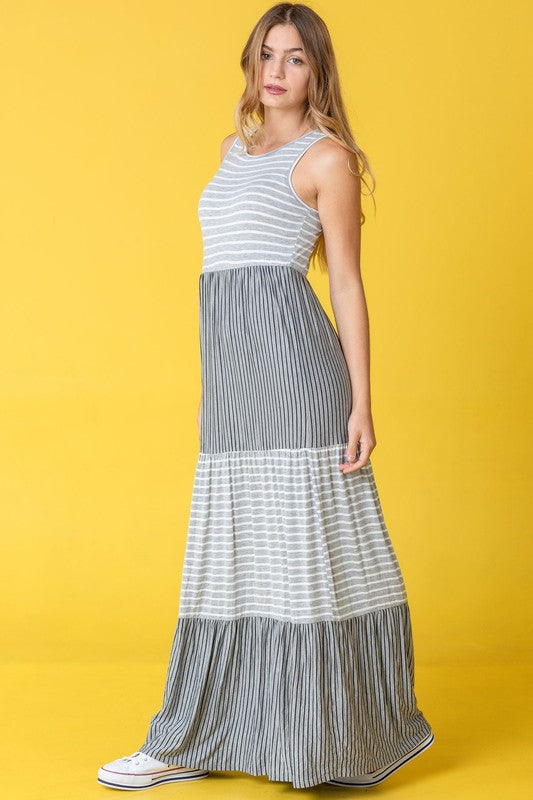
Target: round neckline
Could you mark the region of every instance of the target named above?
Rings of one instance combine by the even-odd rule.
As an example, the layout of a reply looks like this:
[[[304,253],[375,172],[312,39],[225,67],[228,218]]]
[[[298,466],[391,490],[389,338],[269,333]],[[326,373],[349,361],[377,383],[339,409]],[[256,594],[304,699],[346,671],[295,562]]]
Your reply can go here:
[[[247,152],[246,148],[243,144],[243,155],[249,158],[261,158],[272,154],[277,152],[287,146],[303,139],[313,133],[317,132],[317,129],[312,129],[304,134],[272,150],[265,153],[259,154],[254,155]]]

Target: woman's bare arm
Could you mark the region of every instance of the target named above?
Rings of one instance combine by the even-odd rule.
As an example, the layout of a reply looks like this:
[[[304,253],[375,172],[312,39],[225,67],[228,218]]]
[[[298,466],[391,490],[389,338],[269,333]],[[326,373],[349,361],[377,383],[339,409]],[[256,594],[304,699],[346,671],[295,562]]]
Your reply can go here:
[[[349,442],[347,451],[350,456],[356,455],[357,443],[361,444],[360,458],[356,463],[340,465],[343,472],[351,472],[364,466],[376,444],[371,412],[369,328],[368,312],[360,268],[360,248],[361,236],[360,213],[360,178],[349,172],[348,161],[356,172],[355,156],[334,142],[322,140],[324,145],[313,166],[317,191],[317,204],[324,235],[328,265],[330,298],[339,337],[350,374],[352,390],[352,407],[348,424]]]

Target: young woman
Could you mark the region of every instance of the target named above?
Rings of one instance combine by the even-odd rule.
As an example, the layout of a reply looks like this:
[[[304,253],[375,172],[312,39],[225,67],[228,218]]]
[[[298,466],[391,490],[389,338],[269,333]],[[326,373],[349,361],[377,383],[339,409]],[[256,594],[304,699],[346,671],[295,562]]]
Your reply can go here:
[[[129,790],[209,776],[209,770],[237,770],[303,787],[324,783],[359,786],[375,785],[432,744],[434,734],[416,702],[410,616],[403,578],[383,517],[369,456],[376,444],[370,405],[368,319],[360,271],[361,183],[369,163],[351,135],[340,92],[332,44],[325,23],[307,5],[279,3],[265,13],[253,29],[240,60],[247,84],[235,114],[236,132],[223,139],[219,169],[200,195],[199,214],[204,241],[204,259],[199,281],[202,395],[198,417],[200,448],[194,484],[180,598],[180,613],[173,641],[162,707],[152,718],[144,744],[131,755],[106,764],[98,771],[101,784]],[[313,254],[326,258],[337,334],[306,277]]]

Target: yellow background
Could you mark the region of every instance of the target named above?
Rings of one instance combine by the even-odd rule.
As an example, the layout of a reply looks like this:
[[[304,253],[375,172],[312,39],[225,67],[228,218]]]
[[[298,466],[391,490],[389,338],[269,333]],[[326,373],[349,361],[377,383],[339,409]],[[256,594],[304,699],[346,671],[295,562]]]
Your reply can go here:
[[[136,749],[159,705],[174,628],[198,440],[196,416],[200,393],[198,286],[202,249],[196,206],[201,190],[218,168],[220,140],[233,130],[233,111],[243,87],[239,55],[253,24],[270,5],[254,2],[183,4],[172,2],[4,2],[0,3],[1,135],[1,473],[3,684],[9,700],[10,752],[42,759],[49,770],[39,792],[15,779],[10,796],[45,797],[71,780],[70,797],[105,797],[95,780],[98,765]],[[352,130],[377,174],[377,215],[367,199],[362,237],[362,270],[370,313],[372,400],[377,446],[371,455],[385,517],[405,578],[412,614],[418,701],[437,733],[432,750],[383,785],[418,796],[461,796],[461,785],[444,784],[489,751],[482,778],[512,796],[507,770],[513,764],[514,781],[524,780],[531,634],[531,395],[532,187],[531,108],[525,93],[530,76],[531,5],[524,3],[311,2],[331,30]],[[199,781],[186,786],[193,796],[237,790],[238,783]],[[326,276],[313,270],[309,279],[331,317]],[[240,774],[242,785],[276,794],[284,786]],[[178,787],[157,788],[161,798]]]

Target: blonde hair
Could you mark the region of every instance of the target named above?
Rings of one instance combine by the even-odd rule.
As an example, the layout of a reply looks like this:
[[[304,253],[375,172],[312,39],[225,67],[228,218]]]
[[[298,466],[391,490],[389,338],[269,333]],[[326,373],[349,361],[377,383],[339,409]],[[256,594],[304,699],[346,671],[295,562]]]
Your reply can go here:
[[[277,24],[294,24],[300,36],[304,52],[309,62],[310,72],[305,120],[311,129],[317,129],[355,155],[358,170],[354,173],[348,163],[348,168],[369,190],[375,205],[373,194],[377,182],[366,155],[356,142],[350,128],[342,97],[338,72],[330,34],[322,18],[307,5],[287,2],[274,5],[264,13],[255,25],[241,54],[240,64],[245,76],[246,86],[235,110],[234,119],[237,134],[249,149],[261,141],[264,118],[264,107],[259,99],[261,88],[261,54],[264,40],[271,27]],[[328,269],[323,234],[320,234],[310,259],[317,259],[321,267]],[[364,177],[367,172],[372,178],[374,187],[370,190]],[[361,209],[359,224],[364,225],[365,216]]]

